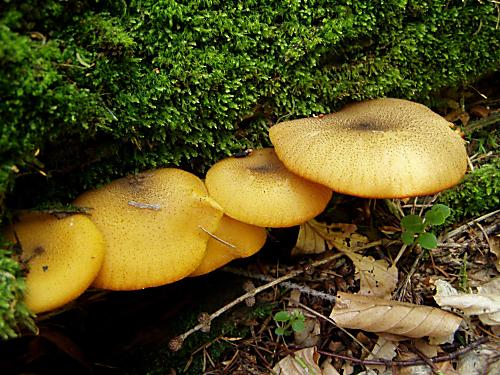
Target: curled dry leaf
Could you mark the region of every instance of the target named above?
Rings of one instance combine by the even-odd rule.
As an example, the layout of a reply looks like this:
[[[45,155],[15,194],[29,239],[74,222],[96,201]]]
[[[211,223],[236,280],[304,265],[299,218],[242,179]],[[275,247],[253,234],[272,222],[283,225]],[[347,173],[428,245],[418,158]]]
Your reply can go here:
[[[318,254],[334,248],[345,251],[365,244],[369,241],[366,237],[356,233],[357,227],[355,224],[336,223],[330,224],[321,223],[315,220],[310,220],[300,226],[299,233],[295,247],[292,251],[292,256],[307,254]]]
[[[460,317],[437,308],[381,299],[377,298],[338,292],[337,301],[330,316],[339,327],[358,329],[376,333],[381,332],[386,332],[413,338],[423,337],[427,336],[437,342],[451,342],[454,334],[462,321]]]
[[[442,307],[450,307],[460,309],[466,316],[477,315],[484,324],[495,326],[500,325],[500,277],[498,277],[485,284],[478,288],[478,293],[465,294],[459,293],[447,282],[439,279],[435,283],[437,290],[434,300]]]
[[[389,299],[391,298],[391,294],[396,288],[398,280],[398,270],[394,265],[389,267],[388,262],[382,259],[376,261],[372,256],[365,257],[352,252],[346,252],[345,254],[352,260],[356,270],[355,272],[356,278],[360,280],[360,295],[372,296],[380,298]]]
[[[322,371],[318,364],[320,355],[317,352],[315,347],[311,347],[309,348],[301,349],[289,355],[278,362],[273,368],[274,373],[280,375],[300,375],[307,374],[322,375]]]

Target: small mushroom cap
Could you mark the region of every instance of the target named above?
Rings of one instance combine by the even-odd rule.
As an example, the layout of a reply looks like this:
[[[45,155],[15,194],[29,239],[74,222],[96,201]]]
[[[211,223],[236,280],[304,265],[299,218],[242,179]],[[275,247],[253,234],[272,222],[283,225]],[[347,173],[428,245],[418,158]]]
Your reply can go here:
[[[266,240],[267,233],[265,228],[259,227],[241,222],[224,215],[221,220],[217,229],[214,234],[215,238],[212,237],[208,240],[207,249],[204,259],[198,267],[190,276],[198,276],[206,274],[225,265],[235,259],[248,257],[259,251],[263,246]]]
[[[308,221],[323,211],[332,196],[332,191],[325,187],[306,180],[291,172],[280,162],[272,148],[265,148],[253,151],[249,156],[241,158],[231,157],[220,161],[213,165],[207,173],[205,182],[210,195],[224,208],[225,214],[237,220],[261,227],[289,227]]]
[[[332,188],[336,192],[367,198],[400,198],[433,194],[457,184],[466,172],[467,164],[467,155],[463,139],[449,128],[450,123],[421,104],[399,99],[377,99],[351,105],[336,113],[321,117],[300,119],[280,123],[270,128],[270,138],[280,159],[289,169],[305,178]]]
[[[204,257],[209,236],[205,231],[214,232],[223,214],[222,208],[209,197],[202,181],[193,174],[174,168],[166,168],[142,173],[136,176],[118,179],[96,190],[86,192],[76,199],[75,205],[91,208],[91,218],[102,232],[106,242],[104,264],[93,285],[100,288],[115,290],[133,290],[162,285],[174,282],[187,276],[196,269]]]
[[[29,271],[26,278],[26,287],[25,302],[28,308],[35,313],[41,313],[58,308],[80,296],[91,284],[102,266],[104,255],[104,241],[101,233],[89,218],[83,215],[74,215],[59,219],[47,214],[31,213],[21,217],[19,222],[7,228],[6,235],[9,240],[14,241],[18,238],[22,249],[22,260],[27,262]]]

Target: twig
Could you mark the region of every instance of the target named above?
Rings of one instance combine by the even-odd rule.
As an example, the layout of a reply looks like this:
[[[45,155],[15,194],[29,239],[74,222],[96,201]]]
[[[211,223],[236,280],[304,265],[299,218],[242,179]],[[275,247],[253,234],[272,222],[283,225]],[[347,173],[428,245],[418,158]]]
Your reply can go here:
[[[421,251],[416,258],[410,270],[406,276],[405,279],[396,290],[394,294],[395,297],[399,300],[403,297],[404,293],[406,290],[407,285],[411,282],[411,278],[416,271],[419,262],[423,256],[425,250],[421,249]]]
[[[388,367],[394,366],[401,367],[420,365],[427,364],[424,360],[420,359],[406,360],[387,360],[383,359],[377,360],[364,360],[320,350],[316,352],[330,357],[342,359],[358,364],[367,365],[384,365]],[[483,337],[468,346],[446,355],[429,358],[432,363],[437,363],[450,361],[462,355],[467,353],[488,341],[488,338]]]
[[[211,237],[225,245],[229,247],[234,249],[237,248],[236,246],[218,237],[206,229],[199,225],[198,226],[199,228],[206,233]]]
[[[477,223],[496,215],[500,213],[500,209],[494,211],[477,218],[472,220],[465,224],[445,234],[444,233],[443,239],[445,240],[453,237],[463,232],[473,224]]]
[[[476,223],[475,223],[479,228],[484,236],[484,238],[486,241],[488,245],[490,253],[494,253],[491,241],[490,240],[488,234],[485,230],[483,226],[478,222]]]
[[[493,125],[500,121],[500,113],[498,114],[493,114],[485,118],[475,121],[471,122],[464,128],[463,129],[464,133],[471,133],[477,130],[487,126]]]
[[[292,301],[297,305],[297,306],[305,310],[319,318],[323,319],[324,320],[338,328],[342,331],[347,335],[353,339],[353,341],[357,343],[368,355],[372,352],[367,348],[353,335],[345,329],[343,327],[339,327],[335,322],[334,320],[318,312],[299,302]]]
[[[299,275],[312,268],[326,264],[343,255],[342,253],[336,253],[336,254],[314,262],[299,270],[295,270],[286,275],[285,275],[270,282],[254,289],[242,295],[220,309],[208,316],[206,321],[197,325],[184,333],[172,339],[169,344],[169,348],[173,351],[178,351],[182,346],[184,340],[192,334],[206,327],[207,324],[233,307],[251,297],[253,297],[263,291]]]
[[[335,302],[336,298],[334,295],[328,294],[311,288],[307,286],[285,281],[280,284],[286,288],[292,289],[296,289],[306,294],[314,296],[331,302]],[[226,267],[221,270],[223,271],[246,277],[252,278],[258,280],[269,282],[275,280],[275,279],[269,276],[248,271],[234,268],[230,267]]]

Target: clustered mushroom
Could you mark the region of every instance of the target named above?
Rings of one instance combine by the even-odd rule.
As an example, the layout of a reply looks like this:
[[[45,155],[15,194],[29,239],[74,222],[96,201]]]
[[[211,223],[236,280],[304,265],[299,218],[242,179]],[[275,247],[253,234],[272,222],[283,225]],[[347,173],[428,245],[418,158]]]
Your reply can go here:
[[[100,188],[84,193],[74,201],[75,205],[91,209],[89,217],[79,214],[60,219],[44,214],[28,214],[5,230],[9,238],[20,242],[22,258],[28,265],[26,304],[35,313],[55,309],[76,298],[89,286],[113,290],[133,290],[168,284],[189,276],[200,276],[221,267],[234,259],[251,256],[262,248],[266,239],[266,227],[288,227],[306,222],[323,211],[331,198],[332,191],[367,198],[398,198],[427,195],[449,188],[459,182],[467,169],[467,156],[463,140],[450,129],[448,122],[423,105],[400,99],[377,99],[350,105],[334,114],[282,122],[270,128],[270,138],[275,148],[259,149],[219,161],[207,173],[205,183],[193,174],[174,168],[163,168],[116,180]]]

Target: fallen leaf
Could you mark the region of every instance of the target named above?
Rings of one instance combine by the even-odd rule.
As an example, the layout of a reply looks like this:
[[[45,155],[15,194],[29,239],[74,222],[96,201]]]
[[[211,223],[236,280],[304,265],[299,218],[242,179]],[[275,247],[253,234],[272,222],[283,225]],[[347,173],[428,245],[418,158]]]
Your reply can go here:
[[[470,113],[477,116],[482,118],[487,117],[490,115],[491,111],[489,108],[483,106],[477,105],[470,109]]]
[[[448,282],[441,280],[436,280],[436,295],[433,297],[440,307],[449,307],[461,310],[466,316],[477,315],[484,324],[496,326],[500,324],[500,276],[477,288],[479,292],[466,294],[457,292]]]
[[[497,357],[496,361],[495,359],[498,355],[498,350],[490,348],[486,345],[481,345],[480,347],[459,357],[457,364],[457,371],[459,374],[476,375],[489,374],[494,375],[500,373],[500,362]]]
[[[414,339],[413,342],[415,346],[419,351],[425,355],[430,358],[437,356],[438,352],[440,349],[440,347],[436,345],[431,345],[427,342],[425,340],[419,339]]]
[[[369,332],[386,332],[416,338],[427,336],[438,342],[452,342],[454,333],[462,321],[460,317],[440,309],[427,306],[423,306],[371,297],[338,292],[337,301],[330,316],[339,327],[365,330]]]
[[[370,354],[366,358],[367,360],[378,359],[382,359],[391,360],[395,358],[396,352],[397,344],[382,337],[379,337],[372,350]],[[366,368],[373,370],[377,370],[379,374],[383,373],[386,369],[386,366],[382,365],[367,365]]]
[[[322,375],[322,371],[318,364],[320,355],[317,352],[315,347],[311,347],[309,348],[301,349],[289,355],[278,362],[273,368],[274,373],[281,375],[300,375],[307,374]]]
[[[351,259],[355,267],[355,277],[360,280],[360,287],[359,294],[361,295],[372,296],[387,299],[391,299],[391,294],[396,288],[398,280],[398,269],[394,266],[389,266],[388,262],[382,259],[376,261],[372,256],[365,257],[352,252],[344,252]]]
[[[340,374],[332,364],[331,362],[331,358],[327,358],[322,364],[321,367],[322,371],[322,375],[340,375]]]
[[[312,347],[318,345],[320,341],[321,337],[321,328],[319,320],[315,317],[305,315],[304,328],[300,332],[294,331],[294,341],[296,345],[303,347]]]
[[[295,247],[292,251],[292,256],[308,254],[318,254],[324,252],[333,248],[337,248],[341,250],[350,250],[356,247],[362,246],[369,241],[366,237],[356,233],[357,227],[355,224],[343,223],[323,224],[315,220],[310,220],[300,226],[299,233]]]

